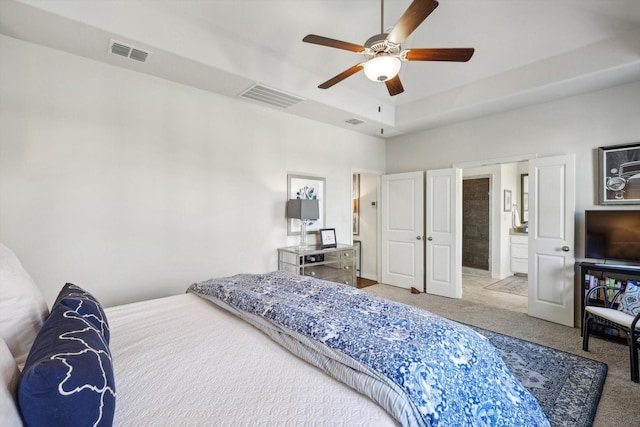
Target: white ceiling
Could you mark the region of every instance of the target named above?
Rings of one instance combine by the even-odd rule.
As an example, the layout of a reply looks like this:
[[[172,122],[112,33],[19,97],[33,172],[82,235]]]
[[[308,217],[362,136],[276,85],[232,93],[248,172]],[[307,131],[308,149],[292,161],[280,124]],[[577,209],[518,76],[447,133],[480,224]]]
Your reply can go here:
[[[0,33],[236,98],[256,82],[305,99],[284,111],[378,137],[383,126],[385,138],[510,109],[634,81],[640,80],[640,0],[440,0],[440,5],[404,43],[402,47],[474,47],[476,52],[468,63],[424,62],[403,63],[400,75],[406,92],[391,98],[383,84],[369,81],[361,72],[324,91],[316,86],[364,59],[356,53],[304,43],[301,38],[310,33],[359,44],[380,31],[381,8],[378,0],[0,0]],[[153,52],[145,65],[106,53],[110,38]],[[409,5],[411,0],[385,0],[384,29],[392,27]],[[366,123],[354,126],[344,122],[354,117]]]

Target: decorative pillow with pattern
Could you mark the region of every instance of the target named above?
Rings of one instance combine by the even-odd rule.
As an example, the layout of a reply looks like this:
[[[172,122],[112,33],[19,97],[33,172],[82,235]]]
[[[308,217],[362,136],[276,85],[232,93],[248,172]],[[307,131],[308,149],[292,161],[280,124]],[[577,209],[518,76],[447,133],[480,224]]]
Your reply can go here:
[[[105,338],[92,322],[64,304],[56,304],[36,339],[30,352],[18,384],[18,403],[26,425],[39,427],[56,426],[74,427],[79,426],[111,426],[113,422],[116,395],[111,355]]]
[[[620,299],[619,309],[624,312],[633,316],[635,316],[640,313],[640,288],[637,281],[628,281],[625,290]]]
[[[63,287],[58,295],[54,306],[60,303],[72,309],[94,325],[103,334],[108,344],[110,339],[110,334],[109,327],[106,316],[102,307],[96,298],[90,293],[78,286],[71,283],[66,283]]]

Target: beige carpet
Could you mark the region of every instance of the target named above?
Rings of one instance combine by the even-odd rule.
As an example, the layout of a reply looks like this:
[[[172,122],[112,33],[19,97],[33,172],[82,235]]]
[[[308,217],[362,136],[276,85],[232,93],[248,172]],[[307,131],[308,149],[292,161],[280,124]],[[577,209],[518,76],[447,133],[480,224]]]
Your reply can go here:
[[[382,297],[423,308],[439,315],[458,321],[523,339],[607,363],[608,373],[594,422],[593,427],[621,427],[640,426],[640,384],[630,382],[629,355],[627,346],[606,341],[595,337],[590,339],[590,352],[582,352],[582,339],[579,329],[567,327],[531,317],[525,314],[457,299],[451,299],[423,294],[411,294],[409,290],[378,284],[362,290]]]

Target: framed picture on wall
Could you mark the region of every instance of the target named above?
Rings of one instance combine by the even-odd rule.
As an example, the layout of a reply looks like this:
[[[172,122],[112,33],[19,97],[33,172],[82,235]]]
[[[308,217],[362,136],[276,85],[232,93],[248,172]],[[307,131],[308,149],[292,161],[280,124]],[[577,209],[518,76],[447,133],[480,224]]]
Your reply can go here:
[[[337,247],[335,229],[321,229],[320,232],[321,248],[330,248]]]
[[[599,203],[603,205],[614,204],[640,204],[640,143],[633,143],[633,144],[599,147],[598,152],[598,183]]]
[[[509,212],[511,211],[512,203],[512,194],[511,190],[504,190],[504,206],[503,208],[504,212]]]
[[[308,220],[307,225],[307,234],[316,234],[324,227],[325,209],[325,178],[314,176],[291,174],[287,174],[287,200],[294,199],[318,199],[320,218],[313,220]],[[287,231],[287,235],[300,235],[300,220],[294,219],[288,219]]]

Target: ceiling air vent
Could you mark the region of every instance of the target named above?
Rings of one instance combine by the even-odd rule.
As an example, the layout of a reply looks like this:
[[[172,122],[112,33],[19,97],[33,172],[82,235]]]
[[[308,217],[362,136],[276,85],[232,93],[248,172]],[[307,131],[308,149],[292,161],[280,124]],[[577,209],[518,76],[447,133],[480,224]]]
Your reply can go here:
[[[303,98],[291,95],[278,90],[260,84],[256,84],[240,94],[241,97],[250,99],[258,102],[265,103],[282,108],[288,108],[304,100]]]
[[[356,118],[352,118],[344,121],[347,123],[353,125],[358,125],[366,122],[363,122],[365,121]]]
[[[109,52],[116,55],[132,59],[141,62],[146,62],[151,52],[140,49],[115,40],[111,39],[109,43]]]

